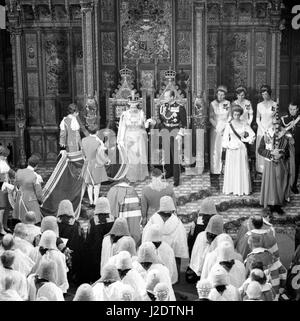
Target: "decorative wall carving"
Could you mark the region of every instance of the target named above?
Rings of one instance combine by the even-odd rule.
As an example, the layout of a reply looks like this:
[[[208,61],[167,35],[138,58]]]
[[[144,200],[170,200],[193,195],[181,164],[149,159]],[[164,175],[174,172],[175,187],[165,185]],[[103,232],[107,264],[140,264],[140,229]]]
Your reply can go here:
[[[73,35],[73,60],[76,66],[82,66],[83,62],[83,56],[82,39],[82,33],[76,33],[74,34]]]
[[[219,23],[220,18],[219,11],[219,5],[216,3],[208,3],[207,9],[208,8],[207,14],[207,18],[208,24],[210,24],[214,25],[214,24],[218,25]]]
[[[115,65],[116,61],[116,36],[115,32],[102,32],[101,37],[102,35],[102,61],[103,65]]]
[[[70,15],[72,20],[80,20],[81,18],[81,9],[80,5],[71,5],[70,8]]]
[[[25,35],[26,49],[26,63],[27,67],[37,67],[37,38],[36,34],[27,34]]]
[[[217,53],[218,37],[218,33],[208,33],[207,53],[208,61],[208,65],[216,65],[217,63]]]
[[[121,23],[123,58],[124,60],[133,59],[142,59],[142,61],[149,62],[150,59],[155,58],[162,60],[169,60],[171,57],[171,46],[172,24],[172,8],[170,0],[151,0],[147,1],[139,0],[122,0],[121,7]]]
[[[165,88],[167,81],[166,77],[165,79],[165,73],[168,71],[166,70],[160,70],[159,73],[159,81],[158,88],[162,88],[161,89]]]
[[[213,89],[213,91],[216,87],[217,89],[217,74],[216,69],[213,69],[209,68],[207,74],[208,85],[208,89]]]
[[[53,134],[54,135],[48,135],[45,137],[46,141],[46,160],[49,161],[56,161],[57,157],[57,152],[58,148],[57,143],[57,135]]]
[[[234,90],[237,86],[241,85],[247,86],[248,82],[248,65],[250,42],[250,33],[239,33],[224,33],[224,53],[226,53],[223,68],[224,76],[223,78],[225,83],[229,89]]]
[[[62,21],[68,19],[68,15],[66,11],[66,9],[64,5],[55,5],[54,8],[54,12],[53,12],[55,19],[55,20],[60,21]]]
[[[113,0],[101,0],[101,21],[104,22],[112,22],[112,24],[115,20],[115,1]]]
[[[267,83],[267,81],[266,77],[267,79],[266,75],[267,77],[266,71],[256,71],[256,75],[255,80],[256,89],[259,90],[261,86]]]
[[[22,5],[22,13],[24,21],[30,21],[35,19],[33,18],[35,18],[33,9],[31,5]]]
[[[31,73],[27,73],[27,77],[28,91],[28,96],[31,97],[38,97],[39,95],[39,85],[38,74],[34,72],[29,72]]]
[[[141,72],[141,76],[140,76],[142,88],[149,91],[149,90],[153,89],[154,83],[154,71],[150,70],[142,70]]]
[[[40,134],[38,135],[34,135],[34,133],[31,133],[30,136],[30,150],[41,159],[43,159],[43,153],[42,142],[42,138]]]
[[[64,33],[48,34],[45,36],[44,43],[45,54],[46,64],[46,83],[47,93],[69,93],[68,68],[68,43],[67,38]]]
[[[105,90],[108,89],[112,89],[115,85],[115,71],[111,70],[113,71],[104,71],[103,74],[103,81],[102,79],[103,86]]]
[[[185,93],[186,96],[188,90],[189,84],[191,77],[191,71],[189,70],[185,70],[181,69],[179,73],[176,74],[176,83],[181,91]]]
[[[250,3],[240,3],[238,7],[238,12],[239,22],[246,23],[247,23],[251,22],[252,16],[252,4]]]
[[[76,73],[76,94],[78,95],[82,95],[84,94],[83,83],[83,71],[81,70],[77,70]]]
[[[177,47],[178,53],[177,51],[178,57],[178,64],[191,64],[191,46],[192,48],[191,39],[191,32],[189,31],[178,31],[178,40]]]
[[[55,101],[51,100],[45,100],[44,115],[44,121],[46,125],[55,125],[57,124],[56,113]]]
[[[223,8],[222,13],[224,22],[235,22],[237,19],[236,4],[234,3],[227,3],[223,5]]]
[[[50,9],[48,5],[38,5],[36,11],[37,9],[37,14],[40,21],[51,21],[52,19],[52,15]]]
[[[266,66],[266,54],[267,38],[267,34],[264,32],[257,32],[256,35],[255,53],[256,65]]]
[[[28,123],[29,126],[39,125],[41,124],[40,109],[40,104],[38,100],[28,100],[28,112],[29,116]]]
[[[259,18],[266,18],[267,14],[267,3],[257,3],[256,6],[256,17]]]
[[[191,21],[192,13],[192,7],[191,5],[192,1],[190,0],[178,0],[177,3],[177,16],[179,20],[182,20]]]

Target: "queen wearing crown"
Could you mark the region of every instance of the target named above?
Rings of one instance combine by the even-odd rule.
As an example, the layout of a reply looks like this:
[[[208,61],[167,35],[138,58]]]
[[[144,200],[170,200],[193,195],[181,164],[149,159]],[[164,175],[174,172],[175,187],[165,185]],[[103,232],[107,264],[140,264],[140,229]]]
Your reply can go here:
[[[151,120],[145,120],[145,115],[143,110],[138,108],[139,103],[138,99],[133,90],[128,98],[129,109],[123,112],[120,118],[117,140],[118,145],[126,151],[127,157],[127,172],[126,176],[128,180],[132,182],[143,181],[148,175],[147,138],[147,133],[145,129],[148,127]]]

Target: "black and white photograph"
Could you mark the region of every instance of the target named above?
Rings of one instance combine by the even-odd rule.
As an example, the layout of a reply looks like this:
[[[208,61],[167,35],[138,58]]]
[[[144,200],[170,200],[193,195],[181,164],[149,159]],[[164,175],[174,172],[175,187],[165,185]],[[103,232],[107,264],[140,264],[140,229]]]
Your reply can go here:
[[[195,301],[300,301],[300,2],[285,0],[0,0],[0,310],[2,301],[107,301],[99,313],[102,318],[118,317],[139,318],[165,317],[198,318],[204,304]],[[120,301],[136,301],[125,305]]]

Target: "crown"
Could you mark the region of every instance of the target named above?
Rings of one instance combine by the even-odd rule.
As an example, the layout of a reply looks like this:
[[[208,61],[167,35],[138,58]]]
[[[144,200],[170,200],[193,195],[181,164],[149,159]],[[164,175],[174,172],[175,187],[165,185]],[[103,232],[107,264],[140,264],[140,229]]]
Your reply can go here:
[[[129,69],[128,70],[127,65],[125,65],[123,69],[120,70],[120,74],[122,78],[128,78],[132,77],[133,72]]]
[[[176,73],[175,71],[170,68],[172,67],[169,67],[169,70],[165,71],[165,73],[164,74],[166,79],[170,82],[174,79],[175,79]]]

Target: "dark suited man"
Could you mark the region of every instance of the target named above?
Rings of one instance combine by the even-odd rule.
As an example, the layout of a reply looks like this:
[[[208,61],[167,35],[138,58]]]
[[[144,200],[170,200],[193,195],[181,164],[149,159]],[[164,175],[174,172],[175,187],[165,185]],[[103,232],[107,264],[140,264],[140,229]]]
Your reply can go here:
[[[170,141],[168,145],[170,149],[169,159],[166,159],[166,179],[173,176],[174,180],[174,186],[178,186],[180,181],[180,170],[181,166],[179,160],[178,153],[175,152],[174,147],[177,148],[181,146],[182,138],[184,134],[184,130],[187,126],[187,120],[186,111],[184,107],[175,101],[175,94],[173,90],[169,90],[165,92],[164,97],[166,102],[162,104],[160,108],[159,119],[159,123],[158,128],[161,130],[165,129],[172,133],[172,137],[170,134]],[[178,142],[175,145],[175,139]],[[164,146],[163,145],[163,149],[168,147]]]
[[[281,120],[283,125],[286,130],[289,130],[293,137],[295,141],[295,178],[294,183],[292,187],[292,192],[295,194],[299,194],[299,191],[297,187],[297,182],[299,174],[300,160],[300,116],[299,109],[297,105],[293,103],[290,103],[288,113],[282,116]]]

